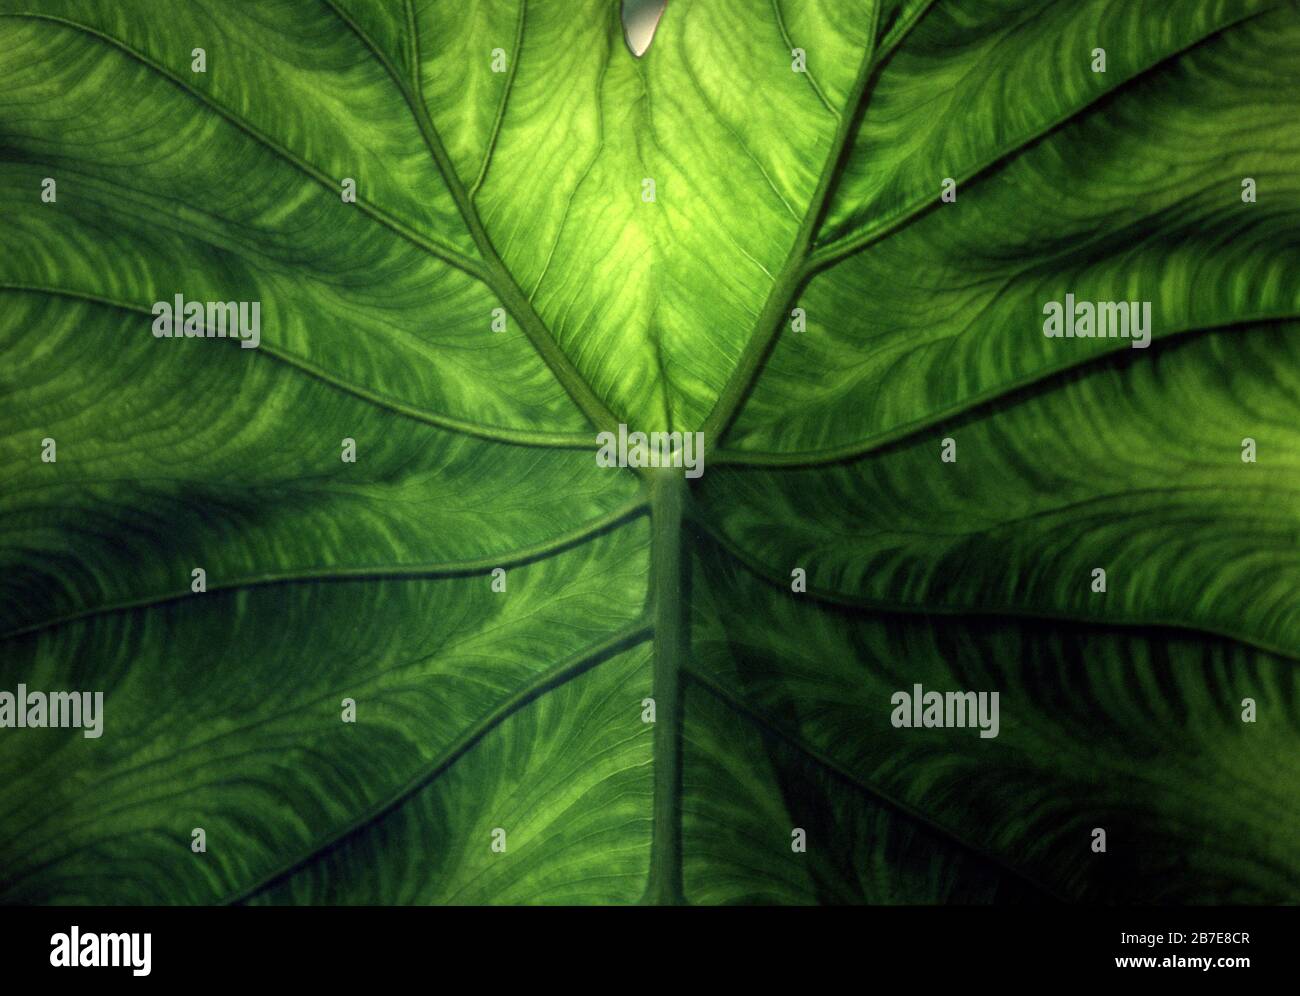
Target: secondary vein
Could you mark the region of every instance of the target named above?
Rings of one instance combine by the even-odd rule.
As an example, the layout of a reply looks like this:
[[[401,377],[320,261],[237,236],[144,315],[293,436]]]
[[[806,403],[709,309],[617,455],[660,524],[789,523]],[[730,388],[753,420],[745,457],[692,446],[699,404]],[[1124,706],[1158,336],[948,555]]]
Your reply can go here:
[[[488,141],[478,174],[468,192],[471,202],[475,199],[480,188],[485,181],[505,115],[508,101],[513,88],[523,40],[528,0],[519,0],[519,11],[515,38],[501,97],[498,106],[492,131]],[[414,21],[412,18],[411,27],[413,35],[415,31]]]
[[[823,450],[777,452],[741,449],[720,449],[711,454],[712,465],[803,468],[853,461],[922,435],[938,427],[1015,398],[1034,396],[1037,389],[1067,376],[1092,367],[1108,367],[1116,355],[1130,346],[1126,340],[1114,340],[1116,344],[1089,356],[1073,357],[972,395],[944,408],[908,422],[855,441]],[[1192,336],[1213,334],[1300,320],[1300,312],[1292,311],[1239,316],[1216,324],[1204,324],[1166,331],[1152,337],[1152,345],[1180,341]]]
[[[1300,664],[1300,653],[1239,632],[1181,619],[1139,618],[1124,618],[1116,616],[1091,616],[1059,610],[996,605],[982,606],[891,601],[809,586],[804,594],[812,601],[864,613],[905,616],[1004,620],[1011,622],[1049,622],[1069,625],[1131,630],[1158,629],[1231,641],[1252,650],[1260,651]],[[757,579],[788,593],[789,579],[762,562],[702,517],[692,517],[692,521],[709,540]]]
[[[579,652],[543,674],[502,701],[470,727],[422,771],[389,797],[377,803],[346,825],[328,832],[298,855],[244,888],[229,895],[219,902],[224,905],[244,902],[303,867],[343,839],[376,822],[426,787],[503,722],[542,695],[563,685],[616,655],[638,645],[650,636],[651,628],[645,620],[640,620],[596,645]]]
[[[783,324],[786,311],[805,280],[805,265],[855,128],[860,107],[865,100],[876,65],[876,35],[880,14],[880,0],[873,7],[869,30],[869,43],[824,164],[818,185],[780,273],[772,288],[736,367],[725,385],[702,427],[706,440],[720,439],[729,427],[758,374]]]
[[[495,568],[518,566],[555,555],[591,539],[643,512],[647,506],[644,498],[639,496],[613,510],[543,542],[470,560],[369,566],[314,568],[285,572],[273,572],[215,581],[207,587],[205,595],[273,585],[333,582],[401,580],[428,580],[485,573]],[[196,597],[188,588],[76,611],[20,627],[0,635],[0,642],[28,636],[61,626],[108,614],[151,608]]]
[[[540,357],[576,404],[596,428],[615,431],[620,421],[589,386],[559,345],[495,249],[445,148],[423,100],[406,83],[391,61],[366,33],[330,0],[325,0],[385,69],[407,104],[429,152],[485,264],[483,279],[518,322]],[[418,61],[418,35],[411,41]]]
[[[253,352],[282,363],[335,389],[353,396],[386,411],[446,430],[473,437],[519,445],[547,448],[587,449],[593,446],[593,437],[587,433],[538,432],[472,422],[413,406],[344,380],[299,355],[264,342]],[[0,290],[34,293],[73,298],[91,303],[152,316],[150,308],[86,291],[37,285],[0,282]]]
[[[1052,887],[1030,876],[1002,857],[971,843],[955,832],[861,778],[820,749],[808,743],[750,706],[715,680],[693,669],[683,672],[686,678],[738,714],[792,748],[855,789],[957,846],[963,850],[1057,902],[1064,902],[1065,898]]]

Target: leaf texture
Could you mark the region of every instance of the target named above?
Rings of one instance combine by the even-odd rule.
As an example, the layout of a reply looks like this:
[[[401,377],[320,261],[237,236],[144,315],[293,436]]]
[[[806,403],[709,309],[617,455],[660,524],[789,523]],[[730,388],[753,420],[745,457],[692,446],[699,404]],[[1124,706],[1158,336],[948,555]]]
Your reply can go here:
[[[0,0],[0,689],[103,691],[103,736],[72,728],[0,728],[0,901],[8,904],[1289,903],[1300,894],[1300,670],[1300,7],[1284,0],[671,0],[643,57],[628,51],[616,0],[287,0],[247,5],[191,0]],[[154,336],[153,305],[185,300],[260,302],[260,344]],[[599,466],[596,432],[703,432],[705,474]],[[916,688],[998,693],[1000,729],[896,727],[892,696]],[[1152,341],[1044,336],[1045,303],[1150,301]]]

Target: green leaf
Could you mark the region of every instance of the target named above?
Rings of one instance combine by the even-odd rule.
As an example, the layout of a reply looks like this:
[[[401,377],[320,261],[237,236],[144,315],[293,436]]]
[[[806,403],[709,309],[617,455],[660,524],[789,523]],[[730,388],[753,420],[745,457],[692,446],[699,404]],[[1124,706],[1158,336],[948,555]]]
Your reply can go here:
[[[103,691],[102,737],[74,728],[0,728],[0,902],[25,903],[790,903],[1287,902],[1300,889],[1300,711],[1300,7],[1287,0],[670,0],[642,58],[628,50],[618,0],[316,0],[244,5],[153,0],[0,0],[0,692]],[[703,431],[705,474],[599,466],[596,432]],[[151,334],[154,302],[260,301],[258,345]],[[1045,304],[1149,300],[1152,342],[1044,336]],[[999,694],[999,729],[895,726],[895,695],[916,687]]]

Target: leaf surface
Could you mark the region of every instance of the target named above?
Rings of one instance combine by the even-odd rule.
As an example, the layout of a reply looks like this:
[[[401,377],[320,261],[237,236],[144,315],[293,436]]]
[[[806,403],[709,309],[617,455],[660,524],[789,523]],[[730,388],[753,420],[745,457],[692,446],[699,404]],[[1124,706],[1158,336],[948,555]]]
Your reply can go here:
[[[298,0],[261,4],[0,0],[0,690],[102,690],[104,736],[73,729],[0,729],[0,897],[6,903],[791,903],[1288,902],[1298,889],[1300,588],[1300,12],[1291,0],[671,0],[642,59],[629,53],[613,0]],[[598,467],[595,434],[621,425],[705,434],[705,475]],[[154,337],[152,306],[174,299],[261,302],[261,343]],[[1151,301],[1152,342],[1043,336],[1043,306],[1068,294],[1082,301]],[[893,695],[921,687],[999,693],[999,733],[892,726]]]

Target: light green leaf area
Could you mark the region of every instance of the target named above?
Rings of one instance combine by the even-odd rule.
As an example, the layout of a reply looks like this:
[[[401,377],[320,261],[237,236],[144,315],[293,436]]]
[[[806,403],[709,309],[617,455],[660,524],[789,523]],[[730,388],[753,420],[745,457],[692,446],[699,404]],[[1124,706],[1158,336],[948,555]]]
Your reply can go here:
[[[671,0],[642,59],[625,47],[618,0],[39,0],[0,0],[0,692],[102,691],[104,732],[0,725],[0,901],[8,904],[1163,903],[1294,903],[1300,874],[1300,9],[1293,0]],[[705,433],[705,473],[599,466],[595,433],[618,429]],[[260,301],[260,343],[154,336],[154,303]],[[1151,302],[1151,340],[1045,337],[1044,305],[1075,300]],[[915,689],[999,693],[999,728],[895,726],[894,695]]]

